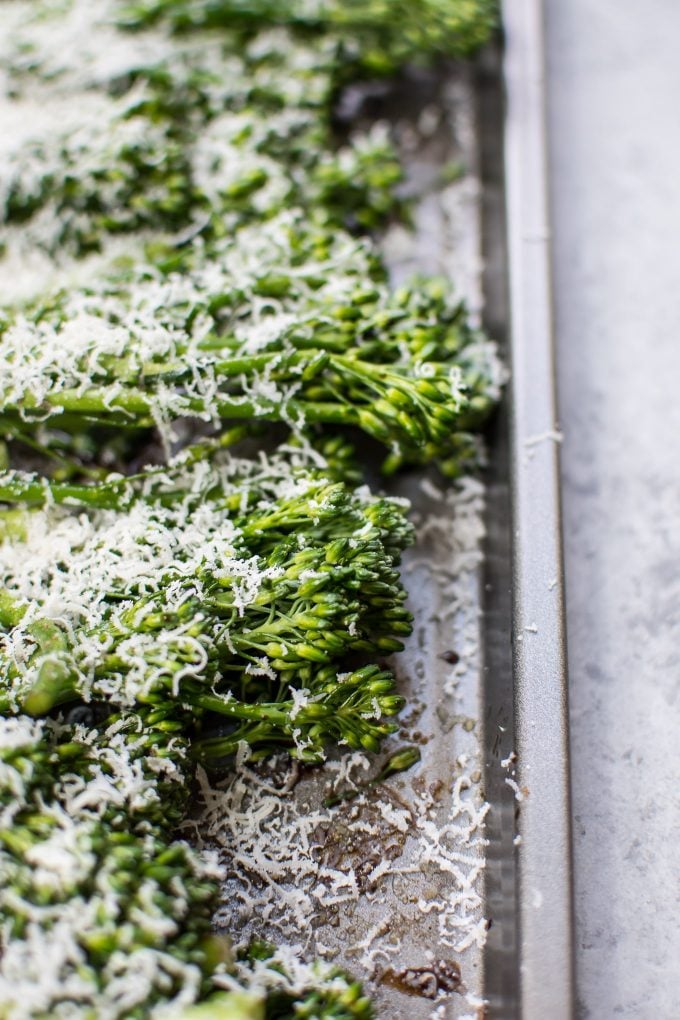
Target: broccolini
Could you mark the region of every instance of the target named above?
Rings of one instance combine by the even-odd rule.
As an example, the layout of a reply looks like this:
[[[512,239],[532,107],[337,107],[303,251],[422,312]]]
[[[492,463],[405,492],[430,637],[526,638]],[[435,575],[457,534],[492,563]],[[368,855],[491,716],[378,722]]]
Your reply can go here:
[[[384,472],[433,461],[451,477],[475,462],[478,430],[494,406],[503,379],[495,349],[439,280],[391,288],[374,233],[406,210],[397,186],[403,174],[390,132],[383,125],[339,135],[334,122],[342,89],[354,80],[394,74],[406,63],[469,53],[486,40],[493,25],[493,0],[349,0],[104,0],[36,0],[4,12],[11,29],[0,40],[0,70],[9,95],[35,112],[5,138],[0,181],[0,258],[20,268],[49,257],[60,282],[11,303],[0,324],[0,696],[0,1016],[8,1020],[162,1018],[169,1020],[370,1020],[374,1010],[358,984],[329,964],[303,965],[289,953],[256,943],[240,948],[210,930],[221,877],[209,855],[177,838],[189,812],[196,761],[220,770],[247,745],[254,759],[282,751],[313,764],[338,745],[377,752],[403,702],[384,659],[412,629],[398,564],[414,533],[403,501],[369,493],[350,443],[358,430],[383,447]],[[389,761],[383,774],[411,765],[418,754],[409,748]]]

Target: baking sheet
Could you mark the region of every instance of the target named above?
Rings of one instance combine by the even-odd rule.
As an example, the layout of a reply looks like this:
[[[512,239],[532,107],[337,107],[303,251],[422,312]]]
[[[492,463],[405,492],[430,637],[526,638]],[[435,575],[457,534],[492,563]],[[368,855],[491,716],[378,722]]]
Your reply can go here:
[[[449,274],[493,335],[502,342],[510,325],[513,384],[487,434],[489,465],[481,480],[463,482],[444,493],[437,477],[405,476],[389,489],[410,497],[419,520],[419,541],[403,566],[416,626],[407,650],[394,664],[409,705],[391,750],[414,744],[421,750],[420,765],[375,787],[370,784],[390,750],[374,763],[355,755],[330,761],[325,769],[294,771],[281,762],[266,775],[242,761],[239,773],[217,792],[205,786],[207,809],[204,831],[247,881],[226,884],[222,919],[242,931],[296,943],[307,958],[316,954],[339,963],[364,981],[384,1018],[482,1017],[565,1020],[572,1015],[570,843],[568,804],[568,753],[557,459],[559,432],[554,403],[550,316],[549,231],[545,210],[541,0],[516,0],[505,5],[506,66],[490,48],[475,65],[438,75],[418,71],[394,92],[376,95],[367,117],[401,120],[400,142],[410,172],[405,194],[417,199],[414,233],[396,229],[384,240],[395,281],[417,272]],[[227,816],[251,832],[239,842],[223,826]],[[503,170],[503,79],[507,88],[506,166]],[[297,839],[295,864],[282,850],[291,832]],[[447,187],[440,188],[442,170],[453,176],[456,164],[463,170]],[[509,252],[506,256],[504,215],[507,197]],[[328,795],[345,798],[333,808],[323,804]],[[510,262],[510,304],[504,286]],[[259,830],[252,833],[255,806]]]

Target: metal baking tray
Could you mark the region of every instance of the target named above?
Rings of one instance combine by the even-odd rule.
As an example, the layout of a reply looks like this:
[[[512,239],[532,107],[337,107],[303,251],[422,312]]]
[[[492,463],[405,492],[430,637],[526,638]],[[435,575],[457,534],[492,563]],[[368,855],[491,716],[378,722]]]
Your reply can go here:
[[[227,929],[280,940],[282,929],[292,928],[305,955],[327,956],[363,980],[383,1019],[568,1020],[573,1014],[572,924],[567,701],[559,492],[559,435],[555,401],[546,184],[541,0],[509,0],[504,6],[504,45],[487,50],[475,63],[438,75],[416,72],[389,95],[372,96],[373,114],[400,119],[410,185],[417,193],[414,234],[393,232],[384,243],[396,281],[415,271],[450,274],[511,365],[511,380],[487,433],[488,464],[481,482],[462,483],[446,496],[437,477],[406,476],[387,489],[410,499],[419,524],[417,546],[405,557],[404,574],[415,619],[414,635],[394,666],[409,704],[393,748],[418,744],[422,760],[414,769],[371,786],[380,765],[334,759],[323,769],[248,774],[248,784],[229,778],[218,797],[206,791],[210,807],[203,821],[203,839],[220,847],[229,872],[220,919]],[[264,835],[247,857],[234,858],[235,832],[222,829],[226,801],[249,826],[256,806]],[[296,830],[300,860],[293,869],[271,835],[312,816]],[[427,190],[444,166],[458,161],[466,172],[448,188]],[[325,807],[329,793],[341,802]]]

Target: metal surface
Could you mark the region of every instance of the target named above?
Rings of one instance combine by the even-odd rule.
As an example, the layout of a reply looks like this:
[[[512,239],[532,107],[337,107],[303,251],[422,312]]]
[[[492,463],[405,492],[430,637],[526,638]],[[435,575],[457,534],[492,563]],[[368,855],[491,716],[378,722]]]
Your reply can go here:
[[[513,646],[519,830],[518,865],[520,1012],[521,1020],[570,1020],[574,1009],[571,847],[569,792],[567,681],[563,594],[558,451],[560,437],[556,412],[550,269],[550,233],[547,206],[543,30],[541,0],[513,0],[504,6],[506,90],[506,190],[509,262],[512,381],[511,451],[513,531]]]
[[[511,632],[511,552],[509,422],[510,392],[506,387],[501,404],[490,425],[487,438],[490,454],[485,476],[485,535],[482,571],[482,621],[484,670],[482,675],[484,780],[485,794],[491,806],[486,829],[488,843],[485,877],[485,909],[490,925],[484,956],[484,997],[488,1004],[488,1017],[500,1020],[516,1020],[518,1007],[517,904],[517,879],[515,846],[517,802],[505,779],[511,778],[515,745]],[[508,361],[508,314],[504,155],[503,150],[503,86],[500,48],[488,48],[476,68],[477,117],[480,157],[484,313],[483,318],[488,332],[498,340]]]

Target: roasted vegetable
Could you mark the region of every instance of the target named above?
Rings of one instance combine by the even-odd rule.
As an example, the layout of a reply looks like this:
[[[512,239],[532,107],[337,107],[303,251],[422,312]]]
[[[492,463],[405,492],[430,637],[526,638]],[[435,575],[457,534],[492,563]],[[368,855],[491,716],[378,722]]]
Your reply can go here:
[[[393,136],[382,124],[361,132],[337,120],[343,88],[356,80],[393,74],[405,64],[469,53],[486,39],[494,22],[492,0],[105,0],[38,0],[2,10],[9,29],[0,38],[0,75],[7,95],[18,102],[17,131],[7,133],[0,177],[1,257],[13,286],[24,287],[0,316],[0,1013],[3,1020],[296,1020],[371,1020],[373,1007],[353,979],[320,962],[305,966],[291,952],[255,943],[240,948],[209,930],[221,878],[210,857],[179,839],[192,799],[196,762],[224,771],[236,752],[258,759],[278,751],[319,763],[330,746],[377,751],[403,702],[382,657],[399,649],[412,624],[397,568],[413,534],[403,500],[370,495],[352,444],[362,432],[383,449],[385,472],[433,461],[452,476],[476,461],[478,429],[496,402],[503,375],[493,346],[472,323],[464,306],[436,279],[393,289],[373,235],[393,217],[407,218]],[[418,751],[409,747],[390,757],[378,780],[414,763]]]
[[[374,74],[393,73],[409,61],[420,61],[437,56],[467,55],[487,41],[496,23],[497,7],[495,0],[315,0],[311,3],[306,0],[123,0],[123,24],[136,28],[166,20],[178,32],[208,28],[223,28],[251,31],[275,24],[291,27],[306,40],[323,30],[342,45],[341,54],[350,66],[343,71],[355,75],[360,70]]]
[[[163,275],[140,266],[126,278],[83,290],[70,290],[45,304],[9,315],[0,341],[5,355],[0,371],[0,427],[8,438],[36,440],[50,425],[66,433],[87,431],[94,425],[142,429],[159,426],[170,444],[177,419],[199,418],[216,424],[223,420],[278,420],[297,430],[319,425],[359,428],[391,449],[390,468],[399,460],[437,460],[453,474],[469,431],[485,420],[498,396],[501,374],[494,346],[468,323],[464,306],[450,300],[446,288],[435,280],[393,292],[378,278],[379,271],[361,243],[346,235],[304,227],[298,215],[282,214],[262,233],[252,227],[211,249],[209,265],[188,252],[183,271]]]
[[[0,833],[0,913],[3,919],[3,952],[0,964],[0,1008],[3,1016],[135,1018],[147,1016],[157,1003],[190,1003],[199,994],[222,952],[209,928],[218,887],[215,867],[182,842],[172,841],[162,820],[169,806],[161,801],[155,769],[139,750],[118,725],[101,732],[37,722],[21,716],[0,720],[0,803],[3,812]]]
[[[403,503],[352,492],[342,483],[328,481],[320,471],[292,467],[288,453],[255,462],[235,458],[206,443],[213,460],[182,457],[165,471],[152,470],[108,491],[111,508],[120,500],[126,509],[97,509],[86,516],[63,507],[9,514],[5,532],[14,536],[0,551],[0,576],[4,589],[1,611],[8,630],[2,654],[2,707],[39,715],[80,698],[124,708],[152,705],[165,727],[190,728],[206,711],[229,719],[229,733],[202,743],[202,754],[230,753],[243,738],[263,752],[283,745],[305,759],[318,759],[329,741],[377,749],[381,736],[393,729],[382,717],[393,715],[401,705],[389,673],[374,666],[347,667],[347,662],[398,650],[411,625],[396,567],[412,534]],[[98,489],[82,486],[83,504]],[[77,501],[78,487],[69,486],[69,503]],[[42,481],[43,496],[51,495],[50,483]],[[48,615],[58,605],[56,620]]]

